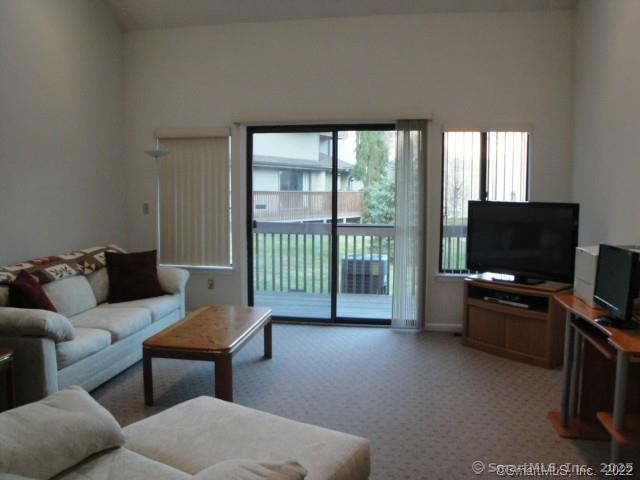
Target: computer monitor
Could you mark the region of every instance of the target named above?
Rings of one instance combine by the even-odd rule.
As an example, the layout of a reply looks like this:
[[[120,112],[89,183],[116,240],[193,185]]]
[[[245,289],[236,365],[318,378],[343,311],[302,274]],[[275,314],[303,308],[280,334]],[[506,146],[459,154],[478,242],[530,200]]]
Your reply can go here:
[[[639,256],[637,252],[624,248],[601,244],[599,251],[594,296],[595,302],[607,309],[608,315],[598,318],[596,323],[621,328],[639,328],[640,324],[631,320],[635,298],[638,294],[638,283],[640,271],[638,264]]]

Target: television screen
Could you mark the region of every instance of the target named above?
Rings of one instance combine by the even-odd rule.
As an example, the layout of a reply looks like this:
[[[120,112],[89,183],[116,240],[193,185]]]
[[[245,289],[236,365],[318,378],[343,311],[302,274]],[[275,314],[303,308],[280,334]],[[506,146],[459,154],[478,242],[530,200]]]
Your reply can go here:
[[[623,320],[629,320],[633,309],[633,300],[637,294],[636,277],[636,270],[638,266],[638,254],[630,250],[602,244],[599,250],[594,296],[595,301],[609,310],[614,317]]]
[[[467,268],[472,271],[504,273],[511,274],[524,280],[529,278],[562,282],[573,282],[575,254],[578,238],[579,205],[566,203],[469,201],[468,213],[467,250]]]

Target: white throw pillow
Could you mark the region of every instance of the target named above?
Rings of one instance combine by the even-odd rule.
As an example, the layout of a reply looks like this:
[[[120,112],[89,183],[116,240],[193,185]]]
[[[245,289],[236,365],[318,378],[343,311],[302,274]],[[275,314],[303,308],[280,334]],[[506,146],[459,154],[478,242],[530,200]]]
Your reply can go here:
[[[193,476],[194,480],[303,480],[307,474],[307,470],[296,461],[292,460],[284,462],[262,462],[246,459],[233,459],[220,462],[205,469]]]
[[[125,441],[125,436],[120,426],[113,416],[80,387],[69,387],[42,400],[0,413],[0,472],[45,480],[78,463],[93,454],[106,449],[122,446]]]

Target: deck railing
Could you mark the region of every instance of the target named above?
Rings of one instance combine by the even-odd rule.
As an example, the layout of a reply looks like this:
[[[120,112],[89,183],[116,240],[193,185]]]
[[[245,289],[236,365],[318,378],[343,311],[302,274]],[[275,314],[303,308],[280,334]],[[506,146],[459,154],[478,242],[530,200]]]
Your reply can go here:
[[[253,205],[254,219],[258,221],[277,221],[284,222],[318,220],[330,219],[332,215],[332,192],[273,191],[253,191]],[[338,218],[357,218],[362,216],[363,198],[363,192],[338,192]]]
[[[467,225],[444,225],[442,232],[441,270],[450,273],[465,273],[469,271],[466,268]]]
[[[253,235],[253,281],[255,291],[266,291],[320,293],[330,293],[331,273],[331,224],[315,223],[293,223],[257,222]],[[338,242],[339,252],[338,291],[344,293],[359,293],[391,295],[393,291],[393,258],[395,229],[391,226],[374,226],[339,224],[338,229]]]

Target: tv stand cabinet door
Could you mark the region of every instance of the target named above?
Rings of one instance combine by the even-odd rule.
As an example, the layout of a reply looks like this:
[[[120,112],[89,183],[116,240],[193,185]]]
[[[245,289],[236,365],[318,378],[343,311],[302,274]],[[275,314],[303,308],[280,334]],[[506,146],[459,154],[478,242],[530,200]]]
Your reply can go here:
[[[503,348],[505,347],[505,320],[506,314],[469,305],[468,310],[466,336],[468,340],[492,346]]]
[[[506,348],[513,352],[535,357],[541,361],[544,361],[547,354],[547,342],[545,341],[547,334],[547,322],[543,320],[518,316],[506,315]]]

